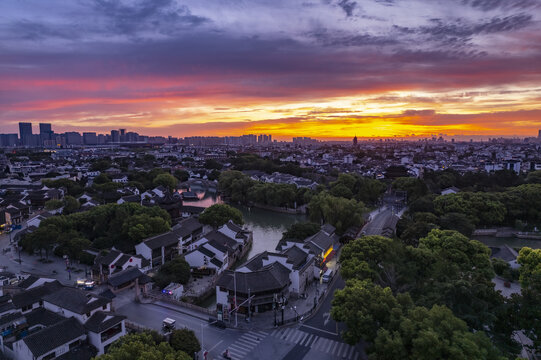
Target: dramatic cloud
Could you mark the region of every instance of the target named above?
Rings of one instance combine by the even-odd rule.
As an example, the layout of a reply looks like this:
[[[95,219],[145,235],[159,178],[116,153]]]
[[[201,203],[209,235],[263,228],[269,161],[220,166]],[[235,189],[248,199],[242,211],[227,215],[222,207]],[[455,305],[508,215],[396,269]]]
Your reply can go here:
[[[111,127],[127,127],[143,133],[186,135],[269,130],[282,138],[303,133],[325,137],[348,137],[357,125],[364,129],[356,135],[383,136],[436,133],[444,130],[450,134],[502,134],[506,128],[510,135],[533,133],[541,124],[541,118],[532,116],[539,108],[541,80],[541,9],[535,0],[377,0],[362,2],[350,0],[277,0],[273,1],[211,0],[203,2],[194,0],[119,1],[107,0],[83,0],[74,2],[34,1],[0,3],[0,125],[3,132],[16,130],[18,121],[51,121],[56,130],[72,129],[105,131]],[[500,114],[515,114],[514,120]]]

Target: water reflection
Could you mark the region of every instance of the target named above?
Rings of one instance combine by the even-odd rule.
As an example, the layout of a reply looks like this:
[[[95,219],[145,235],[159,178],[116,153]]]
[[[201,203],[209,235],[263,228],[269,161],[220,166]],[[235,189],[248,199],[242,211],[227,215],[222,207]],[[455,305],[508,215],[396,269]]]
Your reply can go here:
[[[512,237],[503,237],[481,236],[473,236],[472,238],[481,242],[487,246],[492,247],[500,247],[504,245],[507,245],[512,248],[516,248],[529,247],[535,249],[541,249],[541,240],[527,239],[523,239]]]
[[[276,246],[281,238],[283,233],[291,225],[298,222],[307,221],[306,215],[280,213],[261,209],[235,205],[242,213],[245,224],[253,233],[254,242],[248,256],[249,259],[261,252],[266,251],[275,251]],[[217,203],[222,203],[221,198],[214,192],[203,189],[192,187],[191,191],[196,193],[198,200],[190,200],[182,201],[186,205],[208,207]],[[180,189],[179,194],[188,190]]]

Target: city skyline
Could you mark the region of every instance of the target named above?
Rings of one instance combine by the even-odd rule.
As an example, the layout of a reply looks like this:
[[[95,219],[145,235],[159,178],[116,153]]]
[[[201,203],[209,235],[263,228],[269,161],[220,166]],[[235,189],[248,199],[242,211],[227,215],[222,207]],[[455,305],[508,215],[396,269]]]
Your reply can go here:
[[[349,0],[313,2],[200,2],[163,0],[150,3],[131,2],[85,1],[73,3],[48,2],[47,6],[35,1],[1,4],[0,33],[2,40],[0,64],[0,126],[3,133],[16,133],[19,122],[50,123],[60,132],[75,131],[105,133],[114,128],[127,128],[152,136],[233,136],[266,133],[281,141],[300,135],[326,140],[374,137],[428,137],[445,133],[448,137],[483,139],[500,136],[535,137],[541,124],[541,71],[540,4],[535,1],[462,1],[395,0],[360,2]]]

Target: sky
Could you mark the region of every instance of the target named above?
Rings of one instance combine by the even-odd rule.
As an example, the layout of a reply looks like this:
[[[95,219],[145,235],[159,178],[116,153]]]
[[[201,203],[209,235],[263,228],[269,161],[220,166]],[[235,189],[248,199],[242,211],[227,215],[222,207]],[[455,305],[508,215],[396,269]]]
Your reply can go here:
[[[177,0],[128,1],[124,0],[5,0],[0,2],[0,133],[17,132],[19,121],[34,122],[51,122],[56,132],[71,131],[109,132],[113,128],[122,128],[148,135],[196,136],[217,136],[268,133],[279,139],[304,136],[326,139],[349,139],[353,137],[422,137],[443,134],[450,137],[535,136],[541,127],[541,0],[527,0]]]

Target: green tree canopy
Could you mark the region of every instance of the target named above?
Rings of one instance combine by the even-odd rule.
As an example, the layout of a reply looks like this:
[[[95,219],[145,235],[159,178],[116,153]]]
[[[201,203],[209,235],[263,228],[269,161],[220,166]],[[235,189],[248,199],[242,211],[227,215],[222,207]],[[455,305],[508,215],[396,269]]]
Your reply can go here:
[[[201,346],[198,339],[195,335],[194,331],[187,329],[177,329],[172,331],[169,342],[173,349],[183,351],[183,352],[192,356],[201,350]]]
[[[521,265],[520,270],[520,280],[521,284],[524,288],[528,288],[532,289],[541,294],[541,249],[533,249],[528,247],[524,247],[520,250],[517,262]]]
[[[226,204],[214,204],[202,212],[199,217],[199,221],[203,224],[209,225],[215,228],[219,227],[231,220],[236,224],[240,225],[244,224],[241,211],[233,207]]]
[[[169,343],[165,342],[161,342],[157,343],[153,337],[147,333],[142,333],[138,334],[134,334],[126,335],[112,344],[106,354],[97,357],[96,359],[103,360],[190,360],[193,358],[182,351],[173,349]]]
[[[317,224],[312,222],[302,222],[298,223],[295,223],[290,226],[287,231],[283,233],[282,239],[292,239],[303,240],[310,236],[315,234],[319,231],[321,227]]]
[[[63,211],[61,211],[67,215],[75,212],[80,208],[80,204],[78,200],[71,196],[65,196],[63,201],[64,205]]]
[[[352,226],[360,226],[363,222],[363,214],[366,210],[364,204],[353,199],[348,200],[348,199],[333,196],[326,192],[322,192],[312,197],[308,207],[310,215],[310,220],[317,223],[329,223],[335,227],[338,233],[342,233]]]
[[[63,205],[64,204],[62,200],[52,199],[45,202],[45,209],[48,210],[53,210],[61,208]]]
[[[494,346],[483,332],[470,332],[465,322],[455,317],[449,309],[443,306],[434,305],[431,309],[420,307],[413,308],[407,311],[406,315],[402,317],[387,328],[380,328],[374,341],[374,345],[369,357],[370,359],[387,360],[401,359],[422,360],[442,359],[457,360],[465,359],[480,360],[506,360]]]
[[[183,257],[177,257],[172,260],[168,262],[161,266],[158,272],[153,279],[159,288],[163,288],[172,283],[187,284],[189,280],[190,276],[190,266]]]
[[[189,178],[189,172],[185,170],[176,170],[174,171],[174,175],[180,182],[184,182],[188,180]]]
[[[178,181],[173,175],[165,173],[164,173],[157,175],[153,180],[153,185],[156,186],[162,186],[166,188],[170,191],[172,191],[177,188]]]
[[[427,186],[421,179],[408,177],[400,177],[393,181],[392,186],[394,190],[406,191],[408,198],[408,202],[412,202],[418,199],[427,194],[428,190]]]

